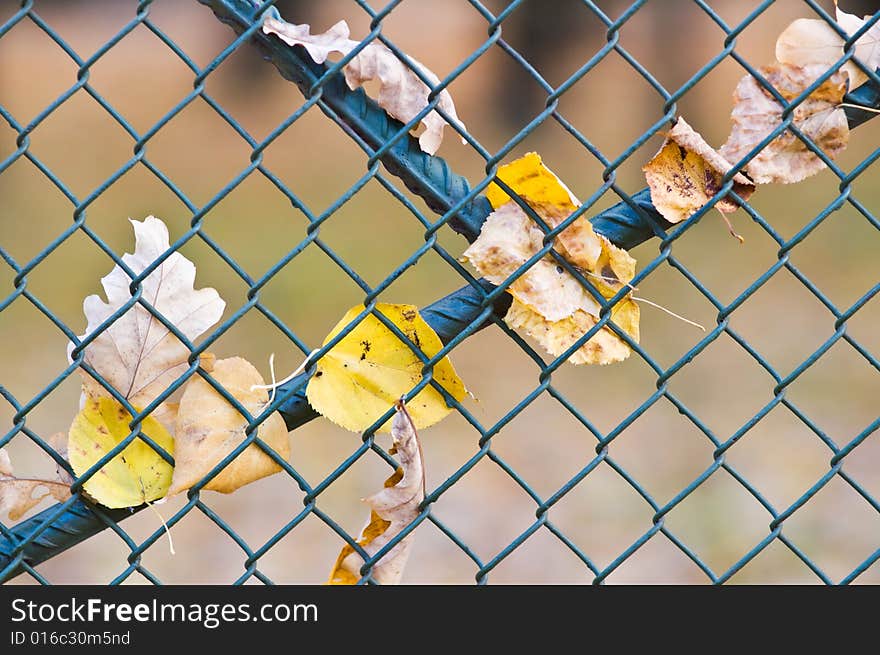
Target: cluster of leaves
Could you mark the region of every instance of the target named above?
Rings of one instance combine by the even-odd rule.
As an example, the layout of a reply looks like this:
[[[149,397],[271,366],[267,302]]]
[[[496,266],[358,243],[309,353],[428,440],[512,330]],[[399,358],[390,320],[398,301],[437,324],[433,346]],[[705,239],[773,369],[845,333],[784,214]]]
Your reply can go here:
[[[168,229],[153,216],[134,222],[135,248],[101,282],[107,299],[86,297],[81,406],[66,435],[54,436],[49,443],[85,481],[82,490],[95,501],[110,508],[137,506],[190,490],[219,468],[201,489],[228,493],[280,470],[290,453],[287,428],[278,412],[266,413],[274,397],[257,369],[243,358],[202,354],[192,374],[190,345],[220,320],[226,304],[214,288],[195,289],[196,265],[170,249]],[[486,194],[493,209],[476,240],[461,256],[492,284],[506,284],[513,301],[504,319],[556,357],[567,353],[572,364],[608,364],[626,359],[639,339],[639,308],[632,293],[636,259],[593,230],[589,220],[575,215],[581,203],[534,152],[501,167]],[[798,19],[777,40],[776,62],[759,70],[771,90],[749,74],[736,87],[730,137],[717,151],[680,117],[644,170],[655,208],[672,223],[681,222],[711,202],[724,214],[733,212],[754,193],[756,184],[798,182],[826,166],[790,129],[770,138],[783,122],[784,102],[799,101],[790,123],[833,158],[846,147],[849,130],[840,104],[847,89],[867,79],[852,60],[828,73],[843,56],[844,38],[823,21]],[[426,490],[426,470],[416,430],[441,421],[451,410],[446,398],[461,402],[468,393],[446,356],[431,365],[431,381],[404,405],[402,399],[423,382],[424,362],[437,356],[443,344],[412,305],[378,303],[369,311],[361,304],[350,309],[328,335],[305,392],[313,408],[338,425],[359,433],[373,426],[394,407],[396,412],[377,429],[392,434],[392,450],[401,464],[379,492],[367,498],[371,517],[355,542],[344,546],[330,574],[330,584],[356,584],[365,560],[385,549],[419,514]],[[333,54],[351,57],[342,70],[351,89],[374,79],[379,83],[378,103],[394,118],[408,123],[426,108],[431,89],[384,44],[353,41],[343,20],[323,34],[311,35],[310,28],[267,17],[262,30],[306,51],[319,64]],[[59,466],[56,481],[15,477],[8,453],[0,448],[0,512],[16,520],[45,498],[68,499],[73,478]],[[385,584],[399,582],[412,543],[410,535],[398,540],[371,569],[372,578]],[[421,118],[420,147],[431,155],[440,147],[445,120],[433,110]],[[874,26],[856,42],[856,56],[871,71],[880,63],[880,27]],[[852,36],[864,21],[837,9],[839,27]],[[463,129],[448,91],[439,93],[438,106]],[[743,168],[731,177],[736,200],[718,195],[735,165]],[[257,436],[272,452],[247,441],[253,416],[258,420]],[[433,85],[439,79],[419,62],[409,61]],[[603,301],[619,296],[600,329]],[[173,401],[166,392],[186,378]],[[131,281],[148,271],[133,296]],[[567,266],[545,251],[548,242]],[[76,346],[68,344],[69,361]]]
[[[849,128],[842,104],[846,91],[866,81],[867,76],[853,60],[838,64],[844,55],[845,40],[827,21],[816,19],[797,19],[783,31],[776,43],[776,61],[757,70],[763,81],[748,73],[741,79],[735,90],[731,133],[717,152],[680,117],[658,152],[644,169],[654,206],[671,223],[681,222],[706,205],[721,190],[723,177],[741,163],[743,172],[732,176],[733,190],[742,201],[747,201],[758,184],[799,182],[823,170],[827,163],[807,145],[804,136],[832,160],[844,151],[849,141]],[[855,42],[855,57],[872,72],[880,63],[880,24],[875,24]],[[852,37],[864,26],[865,21],[836,7],[837,27]],[[739,203],[725,196],[716,202],[715,207],[724,214],[735,211]],[[792,125],[773,137],[783,123],[787,104],[797,102],[790,116]]]
[[[464,253],[463,258],[492,283],[501,284],[516,276],[507,288],[514,300],[504,320],[514,329],[521,329],[554,356],[562,355],[598,323],[601,306],[579,280],[548,255],[543,256],[525,270],[521,270],[544,246],[545,235],[517,202],[493,182],[486,194],[494,210],[487,219],[478,238]],[[557,235],[553,243],[555,250],[578,271],[606,298],[610,298],[629,285],[635,274],[635,261],[628,252],[613,245],[608,239],[594,231],[591,223],[580,215]],[[581,205],[566,186],[546,167],[537,153],[531,153],[499,169],[496,175],[551,228],[558,227]],[[629,346],[606,324],[568,357],[573,364],[607,364],[625,359],[631,352]],[[639,340],[639,308],[631,299],[626,297],[612,309],[612,321],[635,342]]]
[[[202,487],[207,490],[230,493],[251,482],[283,470],[277,459],[289,459],[288,430],[277,411],[263,416],[271,400],[262,376],[250,362],[238,356],[219,360],[208,352],[199,358],[199,373],[188,377],[176,402],[159,398],[189,370],[190,349],[180,337],[194,342],[221,318],[226,305],[214,288],[194,289],[196,266],[176,251],[157,264],[170,247],[167,226],[154,216],[133,222],[136,248],[117,265],[101,280],[107,299],[89,295],[83,305],[88,324],[84,336],[81,406],[66,435],[56,435],[49,444],[68,461],[77,477],[89,473],[82,490],[94,501],[111,508],[138,506],[186,491],[204,479],[247,440],[249,417],[259,417],[257,437],[274,451],[272,456],[254,443],[246,446]],[[396,404],[396,415],[379,429],[392,432],[404,471],[420,471],[397,476],[371,502],[377,515],[392,523],[372,527],[367,534],[379,537],[391,525],[397,531],[420,500],[409,501],[400,495],[414,477],[420,477],[424,497],[423,467],[415,429],[435,424],[451,411],[442,393],[428,385],[411,399],[409,412],[399,400],[422,380],[423,362],[403,339],[361,305],[351,309],[323,342],[332,346],[320,360],[306,390],[310,402],[318,411],[345,428],[361,432],[375,423]],[[47,497],[67,500],[73,479],[60,467],[57,481],[15,477],[8,452],[0,448],[0,511],[14,521]],[[437,356],[443,344],[412,305],[378,304],[375,309],[427,358]],[[446,356],[433,365],[433,378],[449,396],[462,401],[467,391]],[[385,580],[400,578],[406,548],[399,544],[378,571],[395,570],[396,574],[376,573]],[[140,276],[152,266],[135,297],[131,292],[132,275]],[[136,422],[126,404],[139,413],[147,406],[156,407]],[[109,454],[125,442],[121,451],[108,459]],[[173,467],[162,454],[173,456]],[[68,358],[76,346],[68,344]]]

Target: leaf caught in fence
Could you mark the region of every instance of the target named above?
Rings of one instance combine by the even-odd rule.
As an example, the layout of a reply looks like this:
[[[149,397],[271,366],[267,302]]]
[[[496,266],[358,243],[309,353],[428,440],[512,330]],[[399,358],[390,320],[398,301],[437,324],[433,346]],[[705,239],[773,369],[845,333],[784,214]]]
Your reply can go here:
[[[416,117],[428,104],[428,98],[431,90],[408,65],[403,62],[383,43],[375,41],[362,48],[343,68],[346,81],[350,89],[355,89],[367,82],[377,80],[381,86],[376,101],[391,116],[405,123]],[[348,55],[360,42],[349,39],[349,27],[345,21],[339,21],[325,33],[312,35],[308,24],[296,25],[266,15],[262,28],[264,33],[275,35],[290,46],[302,45],[316,63],[323,63],[333,53]],[[420,149],[429,154],[435,154],[441,143],[446,122],[437,111],[432,110],[419,121],[425,129],[419,138]],[[464,125],[458,118],[451,95],[445,89],[439,93],[438,105],[463,131]],[[419,61],[409,58],[413,66],[436,87],[440,79]]]
[[[580,203],[559,178],[543,164],[541,157],[537,153],[531,152],[516,160],[499,168],[496,175],[532,207],[552,229],[557,226],[577,209]],[[557,236],[555,247],[573,264],[587,270],[594,270],[603,252],[614,246],[593,231],[592,225],[584,216],[580,216]],[[487,189],[487,198],[494,209],[498,209],[513,199],[494,181]],[[623,258],[624,270],[621,274],[626,275],[630,264]],[[634,260],[632,266],[634,272]]]
[[[719,151],[727,161],[738,163],[775,130],[782,122],[783,108],[750,73],[741,79],[734,94],[735,104],[731,117],[733,122],[731,134]],[[793,125],[812,140],[830,158],[835,158],[847,147],[849,136],[849,129],[845,113],[840,104],[847,89],[847,73],[838,70],[796,107],[792,113]],[[786,129],[756,154],[744,167],[751,179],[758,184],[798,182],[823,170],[827,166],[803,141],[790,130]],[[798,97],[816,80],[828,70],[823,64],[798,67],[778,63],[759,69],[760,73],[788,103]]]
[[[166,326],[139,303],[135,303],[85,347],[84,360],[134,406],[145,407],[187,370],[190,351]],[[141,283],[142,297],[161,315],[189,340],[194,340],[217,322],[224,311],[225,303],[214,288],[194,289],[196,269],[193,263],[175,251]],[[169,249],[169,231],[160,219],[149,215],[143,222],[132,220],[136,241],[134,253],[123,255],[122,261],[135,275],[139,275]],[[98,327],[132,298],[130,291],[131,279],[118,264],[101,282],[107,297],[106,303],[96,295],[88,296],[83,305],[88,324],[83,339],[92,334]],[[107,396],[106,390],[85,374],[84,392],[87,397]],[[68,343],[68,357],[74,346]]]
[[[196,375],[188,382],[181,400],[176,420],[173,480],[167,495],[172,495],[188,489],[199,481],[238,446],[242,443],[246,436],[247,419],[204,379]],[[268,394],[265,389],[254,389],[254,385],[264,385],[264,380],[254,366],[242,357],[216,360],[211,376],[253,416],[259,415],[268,403]],[[281,467],[256,444],[251,444],[206,484],[205,489],[229,493],[248,483],[280,471]],[[273,412],[259,425],[257,436],[284,459],[289,459],[289,445],[288,432],[283,420],[277,412]]]
[[[643,169],[651,192],[652,203],[659,213],[673,224],[685,220],[708,203],[722,188],[722,178],[732,169],[732,164],[705,142],[702,136],[697,132],[682,118],[678,118],[674,128],[669,131],[663,144],[658,152]],[[746,201],[754,191],[754,184],[742,174],[736,174],[733,178],[733,190]],[[726,197],[717,201],[714,207],[723,213],[734,212],[739,206],[732,198]]]
[[[84,483],[84,488],[92,498],[108,508],[132,507],[156,500],[165,496],[172,480],[172,468],[150,444],[137,437]],[[113,399],[105,397],[87,401],[72,423],[69,434],[69,461],[77,476],[81,476],[130,434],[129,424],[133,418],[125,408]],[[140,431],[170,454],[174,452],[174,439],[158,420],[148,415],[141,423]]]
[[[816,65],[829,69],[843,57],[845,40],[835,29],[823,19],[797,19],[787,27],[778,38],[776,45],[776,58],[780,63],[800,67]],[[880,64],[880,22],[870,28],[856,42],[855,57],[870,70],[875,70]],[[866,22],[854,15],[844,12],[837,6],[837,23],[849,36],[854,35]],[[867,81],[868,77],[852,60],[848,60],[841,68],[849,77],[849,88],[853,89]]]
[[[356,432],[364,431],[390,409],[399,398],[413,389],[422,379],[423,362],[409,346],[372,314],[368,314],[317,362],[316,370],[307,387],[308,401],[315,410],[338,425]],[[442,349],[442,341],[419,314],[415,305],[377,303],[376,308],[430,359]],[[408,402],[408,410],[416,427],[425,428],[443,419],[451,410],[440,392],[429,384]],[[447,356],[433,366],[433,379],[457,401],[465,399],[466,391],[463,383],[456,373]],[[324,346],[335,338],[365,309],[362,304],[350,309],[325,339]],[[390,418],[378,431],[387,432],[391,426]]]
[[[539,343],[547,352],[555,357],[560,356],[597,324],[598,318],[584,310],[578,310],[567,316],[556,321],[550,321],[526,304],[514,297],[512,304],[505,317],[507,324],[515,330],[520,330]],[[630,347],[609,328],[604,327],[567,358],[569,362],[576,365],[585,364],[607,364],[624,360],[631,354]],[[635,302],[629,300],[619,303],[612,311],[612,319],[616,326],[638,342],[640,309]]]
[[[540,259],[515,279],[507,288],[515,300],[504,320],[512,327],[523,330],[554,356],[560,355],[598,321],[600,305],[579,281],[548,255]],[[543,247],[544,234],[520,206],[499,186],[492,184],[486,194],[495,210],[483,224],[479,238],[464,252],[463,258],[491,283],[500,284],[513,274]],[[605,298],[610,298],[627,286],[635,274],[635,261],[625,250],[618,248],[596,233],[587,219],[580,217],[559,234],[553,245],[565,259],[584,273]],[[499,169],[496,175],[518,195],[552,228],[557,227],[577,209],[579,202],[556,176],[545,167],[537,153],[529,154]],[[572,364],[605,364],[623,360],[630,354],[630,347],[605,325],[601,330],[568,358]],[[618,302],[612,312],[616,324],[637,342],[639,337],[638,325],[639,309],[630,298]]]
[[[40,479],[24,478],[15,477],[10,457],[5,448],[0,448],[0,517],[7,515],[11,521],[16,521],[32,508],[48,497],[62,502],[70,497],[69,484],[57,480],[53,481]]]
[[[387,479],[382,490],[364,500],[371,508],[370,520],[362,530],[356,542],[369,556],[375,555],[419,516],[419,507],[425,497],[425,474],[424,463],[415,424],[402,402],[398,402],[392,422],[391,433],[393,440],[392,454],[396,454],[400,464],[393,475]],[[413,535],[410,533],[390,549],[371,569],[371,576],[377,583],[388,585],[399,584],[411,547]],[[329,585],[354,585],[361,579],[360,570],[365,560],[347,543],[343,548],[330,575]]]

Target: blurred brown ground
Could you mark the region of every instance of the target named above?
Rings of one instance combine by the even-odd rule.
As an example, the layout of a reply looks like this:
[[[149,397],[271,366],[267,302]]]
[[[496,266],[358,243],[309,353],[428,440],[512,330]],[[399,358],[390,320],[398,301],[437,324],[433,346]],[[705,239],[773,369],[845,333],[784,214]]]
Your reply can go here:
[[[88,196],[132,156],[133,141],[93,99],[80,90],[33,131],[30,148],[80,199]],[[141,25],[92,65],[89,82],[139,133],[146,131],[192,89],[193,75],[155,35]],[[148,141],[146,156],[200,207],[249,164],[250,147],[199,98]],[[562,97],[559,110],[612,161],[663,115],[663,100],[623,58],[613,52]],[[662,507],[712,464],[713,444],[667,401],[660,401],[613,441],[609,453]],[[733,340],[723,335],[671,379],[669,387],[722,442],[773,399],[774,380]],[[783,269],[733,313],[730,325],[785,377],[834,333],[834,316],[796,279]],[[771,516],[727,472],[718,471],[665,517],[665,525],[719,574],[766,537]],[[811,430],[780,405],[731,448],[725,458],[779,510],[786,508],[826,473],[831,453]],[[266,179],[254,173],[208,213],[203,227],[254,279],[305,237],[307,222]],[[492,449],[545,499],[592,460],[596,439],[545,393],[493,438]],[[318,215],[365,172],[365,157],[337,126],[313,108],[265,151],[265,164]],[[621,30],[620,43],[669,90],[677,89],[723,48],[724,32],[691,1],[648,2]],[[602,568],[652,527],[652,509],[609,467],[603,464],[551,509],[550,520]],[[321,237],[368,282],[375,285],[423,243],[423,231],[404,207],[373,181],[321,227]],[[535,522],[535,502],[499,467],[486,458],[439,499],[433,511],[486,563]],[[838,477],[785,522],[785,535],[833,579],[841,579],[880,546],[880,514]],[[785,395],[839,445],[846,444],[876,419],[880,377],[866,360],[841,340],[789,387]],[[477,139],[493,153],[544,107],[545,95],[503,51],[493,47],[450,86],[460,115]],[[877,283],[879,234],[851,205],[832,214],[791,253],[791,261],[838,307],[845,310]],[[557,86],[604,45],[606,28],[581,2],[529,0],[504,23],[504,37]],[[674,244],[673,255],[723,303],[729,303],[777,261],[778,245],[742,210],[732,217],[746,244],[740,246],[712,214]],[[311,246],[275,276],[260,294],[263,302],[313,348],[347,309],[362,299],[358,289],[318,248]],[[77,65],[32,22],[25,20],[0,39],[0,104],[24,125],[76,81]],[[466,1],[403,2],[383,23],[383,33],[443,78],[485,40],[487,23]],[[0,176],[0,245],[20,263],[28,262],[72,221],[72,206],[31,163],[21,159]],[[501,331],[489,328],[454,351],[452,359],[477,401],[469,408],[488,427],[537,386],[539,370]],[[22,403],[37,395],[66,365],[64,335],[22,297],[0,315],[0,382]],[[302,104],[300,93],[248,48],[242,48],[207,78],[207,91],[258,140]],[[244,572],[241,548],[196,510],[173,528],[177,556],[161,540],[146,552],[142,563],[165,582],[228,584]],[[128,217],[161,216],[176,237],[188,227],[192,214],[146,167],[136,166],[87,206],[87,224],[119,254],[132,248]],[[561,367],[552,381],[603,434],[614,428],[656,390],[656,375],[638,356],[612,367]],[[28,289],[78,334],[85,326],[81,305],[113,264],[84,234],[75,233],[28,276]],[[201,497],[255,550],[302,510],[302,494],[292,480],[278,474],[228,496],[207,492]],[[309,516],[260,560],[259,569],[278,583],[323,583],[343,541],[315,516]],[[83,59],[90,56],[134,16],[136,2],[37,2],[34,8]],[[589,570],[550,532],[541,528],[490,573],[492,583],[583,583],[593,579]],[[836,198],[839,180],[827,171],[799,185],[762,188],[751,203],[782,236],[789,239]],[[202,67],[229,43],[231,32],[195,1],[155,0],[150,18]],[[602,185],[602,166],[553,120],[547,120],[509,156],[536,150],[582,200]],[[731,92],[744,70],[728,58],[680,100],[678,110],[715,146],[727,137]],[[39,567],[45,578],[58,583],[106,583],[125,568],[128,549],[108,531]],[[472,583],[477,567],[445,536],[427,521],[418,528],[405,583]],[[293,466],[314,486],[361,444],[358,437],[319,419],[291,434]],[[213,348],[219,356],[243,355],[268,374],[266,362],[273,351],[279,371],[296,368],[303,356],[266,320],[252,310]],[[363,458],[319,496],[318,507],[354,534],[367,516],[360,499],[379,487],[388,469],[373,456]],[[660,533],[614,571],[607,582],[705,582],[706,576]],[[457,415],[422,433],[430,489],[437,486],[478,451],[479,434]],[[641,285],[640,294],[709,327],[718,312],[681,273],[664,264]],[[426,304],[461,286],[461,278],[431,252],[381,296],[384,301]],[[736,51],[756,66],[772,60],[775,37],[793,18],[812,15],[805,2],[780,0],[737,38]],[[704,334],[647,307],[642,312],[642,345],[661,366],[670,366]],[[814,582],[818,579],[782,544],[776,541],[731,579],[735,582]],[[216,287],[228,302],[227,317],[246,302],[247,287],[207,245],[194,239],[182,251],[198,265],[197,284]],[[355,37],[368,32],[369,18],[353,1],[279,3],[286,18],[322,30],[345,17]],[[27,426],[45,437],[67,429],[77,407],[78,383],[75,375],[49,394],[27,417]],[[844,470],[880,499],[880,436],[873,434],[846,458]],[[880,302],[875,298],[847,322],[847,332],[877,357]],[[617,184],[632,193],[645,186],[641,168],[661,141],[654,136],[619,166]],[[880,121],[859,128],[838,164],[849,171],[876,150]],[[439,153],[474,183],[482,177],[484,161],[449,136]],[[50,473],[46,458],[20,434],[9,447],[21,473]],[[853,195],[871,212],[880,204],[874,167],[853,184]],[[710,3],[729,25],[735,25],[759,3],[719,0]],[[137,542],[160,527],[155,516],[145,511],[121,524]],[[16,132],[1,124],[0,161],[16,149]],[[654,241],[632,251],[643,267],[658,253]],[[440,242],[457,256],[465,242],[445,229]],[[0,296],[12,292],[14,272],[1,264]],[[614,18],[628,5],[617,1],[596,3]],[[19,3],[0,0],[0,23],[15,11]],[[873,566],[858,581],[880,582],[880,566]],[[13,410],[3,402],[0,423],[10,429]],[[618,201],[608,192],[596,202],[596,211]],[[161,509],[167,517],[183,503],[175,498]],[[497,13],[504,1],[486,2]]]

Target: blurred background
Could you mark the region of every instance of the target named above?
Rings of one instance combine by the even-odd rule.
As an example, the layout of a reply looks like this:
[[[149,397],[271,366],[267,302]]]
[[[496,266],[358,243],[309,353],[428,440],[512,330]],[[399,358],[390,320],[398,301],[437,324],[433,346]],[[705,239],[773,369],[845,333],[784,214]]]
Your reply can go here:
[[[91,196],[132,157],[134,141],[94,99],[80,89],[32,130],[29,149],[81,200]],[[144,134],[193,89],[193,74],[152,31],[139,25],[89,67],[89,82],[137,132]],[[146,157],[200,208],[249,165],[250,147],[199,97],[147,141]],[[663,99],[621,55],[612,52],[562,96],[559,111],[612,161],[664,114]],[[669,389],[723,442],[772,401],[775,382],[737,342],[723,334],[671,379]],[[794,276],[782,269],[732,314],[730,325],[784,377],[834,334],[834,315]],[[625,429],[610,445],[610,454],[662,507],[712,464],[713,443],[663,398]],[[306,236],[307,221],[270,182],[256,172],[209,210],[202,228],[253,278],[258,278]],[[784,406],[777,406],[728,451],[726,460],[781,512],[828,472],[832,451]],[[666,516],[666,527],[720,575],[769,535],[770,515],[732,476],[720,469]],[[548,498],[595,457],[596,438],[546,393],[501,430],[491,448],[543,498]],[[550,521],[602,569],[652,528],[653,510],[618,473],[603,463],[550,510]],[[668,90],[675,91],[724,48],[725,32],[693,1],[647,2],[620,30],[620,44]],[[315,107],[287,129],[266,151],[264,163],[318,215],[365,173],[366,156]],[[370,284],[376,285],[423,243],[424,230],[403,206],[373,180],[321,226],[321,238]],[[880,513],[841,478],[834,478],[784,523],[784,534],[835,581],[844,577],[880,547]],[[535,522],[536,503],[496,464],[485,458],[437,500],[433,512],[486,563]],[[788,388],[785,395],[839,447],[849,442],[877,418],[880,377],[867,359],[840,340]],[[848,203],[832,214],[791,252],[791,261],[842,312],[868,292],[880,278],[880,233]],[[546,93],[500,48],[492,47],[450,86],[460,116],[483,147],[494,153],[545,107]],[[606,27],[585,4],[574,0],[527,1],[503,22],[503,37],[556,87],[606,44]],[[746,243],[739,245],[716,215],[708,214],[673,245],[673,255],[723,303],[730,303],[777,262],[778,245],[742,209],[731,218]],[[261,300],[312,349],[363,293],[322,251],[312,245],[281,270],[261,292]],[[0,105],[24,126],[76,82],[78,65],[31,20],[25,18],[0,39]],[[488,22],[465,0],[406,0],[383,21],[383,34],[443,78],[485,41]],[[22,266],[71,224],[74,206],[32,163],[21,157],[0,176],[0,246]],[[485,427],[491,426],[538,385],[539,368],[500,329],[482,330],[453,351],[452,361],[476,399],[468,407]],[[250,47],[241,47],[207,78],[206,90],[258,141],[301,106],[302,96]],[[64,334],[23,297],[0,313],[0,382],[22,405],[38,394],[66,367]],[[129,217],[161,216],[175,238],[187,229],[193,213],[147,168],[139,164],[87,203],[87,224],[119,254],[133,249]],[[162,580],[173,583],[230,583],[242,574],[245,555],[231,538],[197,510],[172,528],[177,554],[172,557],[164,537],[146,552],[142,563]],[[610,367],[560,367],[552,382],[605,435],[656,391],[656,374],[637,356]],[[83,332],[82,299],[96,292],[113,262],[79,231],[61,244],[27,276],[27,289],[76,333]],[[256,550],[303,509],[303,493],[281,473],[227,495],[204,491],[201,498]],[[85,60],[135,17],[136,1],[36,0],[33,10]],[[260,559],[259,569],[278,583],[324,583],[343,541],[312,514]],[[554,534],[540,528],[490,572],[489,583],[587,583],[594,575]],[[232,41],[232,32],[196,1],[154,0],[149,18],[202,68]],[[839,179],[827,170],[799,185],[761,187],[751,204],[787,240],[837,198]],[[588,198],[601,186],[603,165],[550,118],[525,139],[507,159],[536,150],[579,198]],[[744,70],[728,57],[678,102],[679,112],[717,148],[728,135],[732,92]],[[108,530],[37,568],[54,583],[105,583],[124,570],[129,550],[116,534]],[[472,583],[477,567],[449,538],[426,520],[416,531],[405,583]],[[281,373],[294,369],[304,357],[280,331],[252,310],[211,349],[221,357],[241,354],[267,374],[271,352]],[[668,538],[658,533],[613,571],[606,583],[700,583],[708,579]],[[318,419],[291,433],[292,465],[314,486],[360,445],[360,436]],[[361,499],[381,487],[388,466],[369,453],[320,495],[318,506],[353,535],[369,515]],[[455,414],[421,434],[430,489],[434,489],[478,451],[479,434]],[[381,300],[424,306],[463,285],[461,278],[432,251],[383,293]],[[715,326],[717,311],[679,271],[664,263],[640,287],[640,295],[707,326]],[[755,66],[773,61],[776,36],[795,18],[814,15],[804,1],[778,0],[736,38],[736,51]],[[649,307],[642,307],[642,346],[663,366],[671,366],[705,335]],[[284,18],[322,31],[345,18],[355,39],[369,32],[369,16],[351,0],[277,2]],[[813,583],[819,580],[785,545],[776,540],[733,576],[731,582]],[[212,249],[196,238],[181,249],[198,267],[197,286],[215,286],[228,303],[224,319],[246,302],[247,286]],[[66,431],[78,408],[79,380],[75,374],[53,390],[27,416],[27,426],[44,437]],[[880,436],[873,434],[845,458],[844,470],[870,494],[880,499]],[[875,357],[880,353],[880,301],[876,297],[847,321],[847,332]],[[484,177],[484,160],[448,133],[439,154],[474,184]],[[635,193],[646,185],[641,169],[662,141],[655,135],[616,170],[619,187]],[[21,475],[50,475],[54,466],[20,433],[8,447]],[[880,120],[859,128],[838,163],[847,172],[877,150]],[[729,26],[735,26],[760,3],[750,0],[712,0],[709,4]],[[879,207],[876,165],[855,180],[853,194],[869,212]],[[152,512],[142,512],[120,524],[137,543],[161,527]],[[0,123],[0,162],[16,150],[17,132]],[[642,268],[658,254],[658,243],[649,241],[632,251]],[[442,230],[440,243],[457,256],[467,244],[450,230]],[[13,269],[0,262],[0,297],[13,292]],[[612,0],[595,3],[612,19],[622,15],[630,3]],[[15,13],[21,3],[0,0],[0,25]],[[14,409],[0,400],[0,423],[9,431]],[[858,582],[880,582],[880,564],[860,575]],[[620,200],[606,192],[589,215]],[[873,1],[843,5],[861,13],[875,10]],[[169,517],[184,501],[173,498],[160,510]],[[506,1],[484,2],[497,15]]]

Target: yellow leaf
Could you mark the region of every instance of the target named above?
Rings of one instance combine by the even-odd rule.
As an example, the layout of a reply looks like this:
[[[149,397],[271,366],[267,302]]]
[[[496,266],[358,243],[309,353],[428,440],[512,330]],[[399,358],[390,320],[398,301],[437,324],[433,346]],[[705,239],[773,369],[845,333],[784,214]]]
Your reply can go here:
[[[732,164],[705,142],[700,134],[693,130],[683,118],[679,118],[658,152],[643,169],[649,186],[653,205],[669,222],[676,223],[685,220],[709,202],[721,189],[723,176],[731,170]],[[743,175],[737,173],[733,179],[735,192],[746,201],[754,191],[754,184]],[[724,213],[734,212],[739,206],[733,199],[726,197],[716,202],[714,207]]]
[[[355,542],[369,555],[373,555],[383,548],[419,515],[419,507],[425,496],[425,475],[424,464],[415,425],[402,403],[398,403],[391,429],[393,446],[390,452],[397,455],[401,465],[386,481],[383,489],[365,500],[371,507],[370,519]],[[381,584],[399,584],[412,545],[412,532],[393,547],[371,569],[372,578]],[[345,544],[331,572],[328,585],[354,585],[361,579],[360,570],[364,561],[351,545]]]
[[[92,498],[109,508],[120,508],[140,505],[164,497],[171,483],[172,467],[149,444],[136,437],[130,444],[89,478],[83,486]],[[106,397],[88,400],[71,425],[68,444],[70,463],[79,477],[130,434],[129,423],[133,420],[129,412],[114,400]],[[141,431],[171,455],[174,450],[174,439],[157,419],[148,416],[141,422]]]
[[[727,141],[720,149],[720,154],[729,162],[739,162],[781,124],[783,108],[750,73],[741,79],[734,94],[735,105],[731,115],[733,126]],[[840,105],[847,88],[847,74],[843,71],[837,71],[796,107],[792,115],[794,124],[832,159],[844,151],[848,143],[849,129],[845,113]],[[826,166],[793,131],[787,129],[755,155],[745,167],[749,177],[758,184],[798,182],[823,170]],[[761,74],[785,100],[790,102],[828,70],[822,63],[799,67],[779,63],[759,69]]]
[[[245,439],[247,422],[244,416],[200,376],[194,376],[186,386],[177,412],[175,436],[175,464],[172,483],[167,495],[176,494],[193,486]],[[258,416],[269,402],[267,390],[252,388],[265,383],[258,371],[246,359],[235,357],[215,361],[211,375],[228,393],[238,400],[251,415]],[[251,444],[205,485],[205,489],[229,493],[248,483],[280,471],[281,467],[257,445]],[[257,435],[284,459],[289,459],[289,445],[288,432],[281,416],[275,411],[261,423]]]
[[[576,210],[580,203],[559,178],[543,164],[541,156],[533,152],[499,168],[496,175],[528,203],[551,228],[555,228]],[[568,227],[558,235],[556,247],[566,258],[574,264],[588,270],[594,270],[603,250],[616,248],[606,239],[595,233],[591,224],[584,216],[580,216]],[[487,189],[487,197],[495,210],[513,199],[493,182]],[[544,234],[539,231],[541,239]]]
[[[372,314],[368,314],[328,352],[317,363],[316,370],[307,387],[307,397],[312,407],[321,414],[346,429],[359,432],[369,427],[401,397],[410,391],[421,381],[423,364],[411,349]],[[421,317],[416,306],[380,303],[375,307],[430,358],[443,348],[440,339]],[[441,394],[429,384],[409,401],[409,411],[417,427],[422,428],[430,426],[444,418],[451,410]],[[467,392],[448,358],[444,357],[433,367],[433,377],[455,400],[462,400]],[[325,345],[333,339],[365,309],[362,304],[349,310],[324,341]],[[379,430],[386,433],[390,428],[390,419]]]
[[[51,497],[59,501],[63,501],[70,497],[69,485],[62,482],[28,478],[19,478],[15,476],[9,455],[5,448],[0,448],[0,516],[7,514],[11,521],[17,521],[29,510],[46,498]]]
[[[537,341],[552,354],[559,355],[598,321],[600,305],[579,281],[548,255],[534,263],[507,287],[515,302],[504,319],[512,328],[522,330]],[[518,204],[498,186],[494,184],[487,189],[487,197],[495,210],[484,223],[479,238],[465,251],[463,258],[491,283],[501,284],[542,248],[545,235]],[[636,261],[625,251],[594,231],[591,223],[582,215],[558,235],[554,247],[560,255],[586,275],[590,283],[606,298],[612,298],[634,278]],[[522,198],[551,228],[560,225],[580,204],[570,191],[543,163],[539,155],[531,153],[498,169],[497,176]],[[603,364],[619,361],[629,355],[630,347],[605,326],[568,359],[574,364],[595,363]],[[616,324],[638,342],[638,308],[626,297],[611,310]]]
[[[544,165],[539,153],[531,152],[518,159],[499,168],[495,175],[511,188],[521,197],[527,200],[569,209],[569,214],[580,204],[560,179]],[[495,210],[512,199],[506,192],[494,182],[487,188],[486,197]]]

